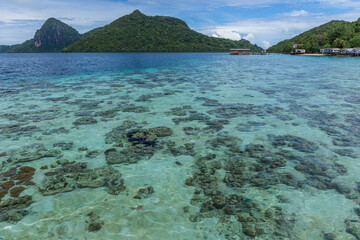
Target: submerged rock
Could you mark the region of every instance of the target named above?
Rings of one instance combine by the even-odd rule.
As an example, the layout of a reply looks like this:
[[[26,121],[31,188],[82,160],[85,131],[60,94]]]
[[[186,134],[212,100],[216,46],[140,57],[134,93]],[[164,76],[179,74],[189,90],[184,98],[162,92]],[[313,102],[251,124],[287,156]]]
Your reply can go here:
[[[76,181],[72,178],[66,178],[62,175],[60,175],[56,176],[54,173],[53,175],[46,177],[43,181],[41,185],[41,187],[39,187],[39,191],[45,196],[53,195],[64,192],[70,192],[74,190],[75,189]]]
[[[135,163],[143,159],[147,160],[148,159],[152,157],[156,149],[152,146],[140,145],[139,143],[138,145],[132,146],[127,147],[121,150],[117,150],[116,148],[112,148],[105,151],[105,155],[107,163],[110,164],[133,163]]]
[[[151,94],[146,94],[142,95],[135,100],[137,102],[151,102],[152,97],[153,98],[156,98],[164,96],[164,94],[162,93],[149,93]]]
[[[65,127],[62,127],[53,129],[43,132],[42,131],[42,135],[60,134],[68,134],[70,131],[69,130],[64,128]]]
[[[10,196],[13,197],[18,197],[22,191],[24,191],[26,188],[22,186],[18,187],[16,187],[11,189],[10,192]]]
[[[81,117],[83,118],[79,118],[74,121],[76,122],[73,122],[73,124],[78,126],[79,125],[87,125],[96,124],[97,122],[97,120],[92,117]]]
[[[152,194],[154,193],[154,190],[152,186],[150,186],[148,187],[139,189],[138,192],[139,193],[135,196],[133,197],[137,199],[147,198]]]
[[[223,129],[223,126],[229,123],[229,121],[228,120],[224,120],[218,119],[220,120],[209,120],[204,122],[209,126],[204,128],[200,131],[204,132],[209,133],[214,133],[219,131]]]
[[[134,145],[139,144],[149,145],[153,146],[156,144],[157,138],[158,137],[164,137],[171,136],[173,133],[171,129],[170,128],[161,126],[162,127],[156,127],[148,129],[135,129],[131,130],[126,133],[126,136],[129,142],[133,143]]]
[[[207,141],[206,144],[210,146],[212,148],[216,150],[222,147],[225,147],[229,149],[230,151],[235,152],[239,152],[240,150],[241,145],[242,141],[241,139],[237,137],[220,134],[218,134],[213,138]]]
[[[256,234],[255,225],[250,223],[244,223],[243,226],[243,233],[248,236],[253,237],[254,237],[258,234]]]
[[[26,166],[22,166],[24,167],[20,167],[19,170],[15,168],[13,168],[3,174],[3,176],[8,177],[12,180],[18,180],[17,185],[21,184],[28,185],[33,185],[35,184],[31,181],[33,176],[35,173],[36,169]]]
[[[123,142],[125,138],[126,131],[127,131],[132,128],[137,127],[139,127],[139,125],[137,122],[133,121],[124,121],[121,125],[115,128],[110,132],[105,135],[105,143],[107,144],[116,143],[118,144]]]
[[[327,233],[323,235],[323,239],[326,240],[336,240],[336,235],[333,233]]]
[[[10,196],[13,197],[18,197],[22,191],[23,191],[28,187],[21,186],[19,185],[23,185],[27,186],[36,184],[31,181],[36,170],[33,168],[26,166],[22,166],[24,167],[17,168],[15,167],[10,169],[6,172],[1,173],[0,176],[0,187],[1,185],[0,192],[0,200],[10,192]]]
[[[128,131],[126,135],[128,139],[128,141],[135,145],[141,144],[147,146],[155,146],[155,145],[157,142],[157,136],[153,133],[145,129],[135,129]]]
[[[32,161],[47,157],[56,157],[60,155],[61,151],[56,149],[52,149],[50,150],[46,149],[44,145],[37,143],[33,143],[35,144],[28,145],[16,150],[9,151],[7,154],[8,159],[7,160],[8,163],[15,163]]]
[[[207,112],[210,113],[208,114],[214,115],[218,118],[226,119],[233,118],[241,116],[253,115],[262,116],[264,115],[266,111],[266,107],[262,106],[258,106],[251,104],[246,104],[237,103],[233,104],[224,104],[220,106],[222,107],[218,107]]]
[[[95,113],[94,116],[99,117],[108,118],[112,118],[116,117],[119,110],[120,109],[109,109],[111,110],[100,111]]]
[[[30,212],[23,210],[32,204],[33,203],[32,198],[31,196],[27,195],[26,196],[14,198],[10,198],[0,203],[0,222],[7,221],[15,222],[19,221]]]
[[[184,131],[186,135],[196,135],[200,132],[200,128],[194,127],[184,127],[183,130]]]
[[[268,135],[269,139],[272,141],[272,145],[275,147],[283,146],[287,146],[292,148],[301,152],[312,153],[313,153],[319,149],[319,148],[315,143],[300,137],[289,135],[278,136],[274,135]]]
[[[169,115],[181,116],[185,116],[187,115],[187,111],[185,110],[191,109],[191,106],[189,106],[190,108],[185,107],[181,107],[171,108],[169,112],[166,113]]]
[[[176,146],[175,142],[171,141],[167,141],[169,142],[166,142],[167,148],[164,152],[164,153],[168,153],[174,156],[187,155],[191,156],[195,156],[196,154],[196,152],[194,150],[195,143],[185,143],[184,146]]]
[[[143,159],[148,159],[152,157],[156,150],[164,148],[158,144],[158,138],[161,138],[170,136],[174,133],[170,128],[162,126],[152,128],[148,129],[134,129],[126,131],[128,126],[138,125],[134,122],[124,122],[124,124],[116,128],[111,132],[106,135],[106,143],[116,142],[123,147],[122,149],[116,148],[111,148],[105,151],[106,160],[108,164],[133,163]]]
[[[195,111],[192,111],[188,117],[180,118],[176,118],[172,119],[175,124],[179,124],[181,122],[199,121],[206,121],[210,120],[210,117],[203,113],[199,113]]]
[[[215,99],[203,98],[197,98],[197,100],[202,100],[205,102],[202,104],[203,106],[214,107],[221,106],[222,105],[219,101]]]
[[[39,189],[44,196],[53,195],[58,193],[67,192],[73,191],[76,187],[85,188],[95,188],[107,186],[108,188],[108,193],[117,195],[118,194],[125,189],[124,182],[119,171],[114,169],[110,166],[106,166],[94,169],[86,169],[86,163],[76,163],[78,164],[68,165],[68,166],[56,169],[44,179]]]
[[[253,132],[257,130],[261,127],[266,125],[266,123],[261,122],[249,121],[245,123],[241,123],[236,126],[235,129],[239,130],[241,132]]]
[[[352,158],[357,158],[358,156],[353,149],[334,149],[336,150],[332,150],[336,153],[341,156],[344,156]]]
[[[157,127],[151,128],[147,131],[149,131],[149,133],[156,135],[158,137],[167,137],[173,135],[173,133],[172,129],[164,126],[161,126]]]
[[[89,212],[91,213],[87,214],[88,220],[87,218],[86,222],[88,225],[87,229],[88,229],[89,232],[96,232],[100,230],[103,226],[104,225],[104,221],[100,219],[100,217],[96,214],[93,212]]]
[[[360,221],[358,220],[347,220],[345,221],[346,227],[346,231],[351,234],[357,239],[360,239]]]
[[[55,148],[61,148],[61,150],[69,150],[73,147],[73,143],[72,141],[70,142],[62,142],[54,143],[53,146]]]
[[[87,151],[85,157],[90,158],[95,158],[99,155],[99,151],[98,150],[95,150],[91,151]]]
[[[147,107],[141,106],[136,106],[132,105],[132,106],[127,107],[123,109],[123,112],[128,112],[139,113],[143,113],[148,112],[151,110]]]
[[[20,124],[12,124],[14,125],[10,125],[0,126],[0,134],[4,134],[19,133],[21,134],[34,132],[39,130],[39,128],[38,127],[34,125],[24,126]]]

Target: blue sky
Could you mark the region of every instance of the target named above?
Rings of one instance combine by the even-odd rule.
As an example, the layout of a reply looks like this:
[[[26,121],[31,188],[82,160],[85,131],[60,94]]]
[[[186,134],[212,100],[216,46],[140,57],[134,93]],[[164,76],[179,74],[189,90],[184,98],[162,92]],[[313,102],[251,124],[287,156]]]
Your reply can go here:
[[[306,30],[335,19],[339,20],[356,21],[360,16],[360,0],[174,0],[40,0],[0,0],[0,44],[16,44],[32,38],[36,30],[40,28],[44,21],[50,17],[55,17],[72,26],[82,33],[90,30],[96,27],[103,26],[124,15],[128,14],[137,9],[148,15],[161,15],[177,17],[187,22],[190,27],[195,30],[211,36],[227,38],[237,40],[244,38],[263,47],[267,47],[285,39],[290,38]]]

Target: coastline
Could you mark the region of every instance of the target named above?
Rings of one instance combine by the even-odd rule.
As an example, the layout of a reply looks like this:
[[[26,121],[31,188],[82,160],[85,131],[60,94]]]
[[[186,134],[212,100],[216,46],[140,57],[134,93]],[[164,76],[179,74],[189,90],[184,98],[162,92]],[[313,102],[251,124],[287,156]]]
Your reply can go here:
[[[317,53],[306,53],[304,54],[300,54],[298,55],[307,56],[326,56],[328,55]]]
[[[323,56],[338,57],[360,57],[358,56],[348,55],[344,55],[340,54],[336,55],[323,54],[317,53],[307,53],[303,54],[299,54],[297,55],[304,56]]]

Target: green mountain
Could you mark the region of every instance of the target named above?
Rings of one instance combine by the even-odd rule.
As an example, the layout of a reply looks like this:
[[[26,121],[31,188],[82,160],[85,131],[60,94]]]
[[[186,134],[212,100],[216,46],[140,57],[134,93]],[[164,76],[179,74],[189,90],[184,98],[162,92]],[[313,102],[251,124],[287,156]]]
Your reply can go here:
[[[253,51],[262,51],[263,49],[245,40],[237,41],[211,37],[204,35],[190,29],[185,22],[177,18],[160,16],[146,16],[136,9],[132,14],[121,17],[110,24],[98,29],[71,45],[65,48],[62,52],[220,52],[229,51],[230,48],[249,48]]]
[[[291,39],[286,40],[282,41],[268,49],[267,52],[289,53],[292,49],[293,44],[305,44],[300,48],[304,48],[308,52],[312,53],[319,52],[321,48],[337,47],[339,48],[356,47],[360,47],[360,17],[356,22],[339,21],[335,21],[335,20],[314,28],[299,35]]]
[[[0,52],[24,53],[47,52],[60,52],[65,47],[79,40],[81,36],[78,31],[66,24],[54,18],[49,18],[42,26],[39,30],[37,30],[33,39],[28,40],[21,44],[10,46],[0,46]]]
[[[102,27],[97,27],[99,28],[96,28],[82,34],[82,37],[85,37],[93,33],[101,28]]]
[[[5,45],[0,45],[0,53],[4,53],[8,52],[11,48],[11,46]]]

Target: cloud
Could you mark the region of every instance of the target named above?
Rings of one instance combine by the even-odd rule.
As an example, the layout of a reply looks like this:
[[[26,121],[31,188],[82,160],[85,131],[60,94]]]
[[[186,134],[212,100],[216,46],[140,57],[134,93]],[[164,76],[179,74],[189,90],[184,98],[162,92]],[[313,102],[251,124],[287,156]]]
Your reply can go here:
[[[209,35],[213,36],[217,36],[217,37],[229,39],[236,40],[241,40],[242,38],[240,33],[236,31],[232,30],[224,29],[218,29],[217,31],[213,32],[210,34]]]
[[[304,10],[300,10],[298,11],[293,11],[289,13],[285,14],[285,15],[293,17],[304,16],[306,16],[310,13]]]
[[[219,29],[217,30],[211,34],[209,34],[210,36],[220,38],[224,38],[234,40],[238,40],[245,39],[251,42],[252,43],[254,43],[255,38],[253,34],[251,33],[247,34],[246,36],[242,37],[240,32],[235,31],[226,29]]]
[[[276,43],[280,41],[294,36],[302,32],[329,21],[329,17],[309,16],[301,16],[297,17],[289,17],[263,18],[259,18],[239,21],[202,29],[199,31],[210,36],[215,33],[220,36],[229,38],[235,40],[239,40],[239,36],[233,33],[242,33],[245,37],[243,38],[250,40],[250,41],[259,45],[264,45],[264,40],[268,43]]]
[[[255,39],[254,35],[251,33],[248,34],[244,37],[242,38],[245,39],[251,42],[252,43],[254,43]]]
[[[263,47],[266,49],[270,47],[271,46],[270,42],[263,40]]]

